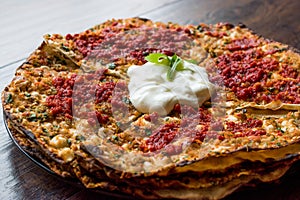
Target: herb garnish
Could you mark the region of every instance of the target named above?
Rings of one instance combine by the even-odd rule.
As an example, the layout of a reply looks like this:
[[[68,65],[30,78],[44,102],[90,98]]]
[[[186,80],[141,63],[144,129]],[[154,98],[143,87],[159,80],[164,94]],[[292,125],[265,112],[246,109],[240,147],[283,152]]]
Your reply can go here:
[[[146,127],[145,132],[147,136],[151,136],[152,134],[152,133],[151,129],[147,129]]]
[[[31,114],[30,117],[29,115],[27,119],[30,121],[36,121],[37,119],[37,117],[35,113]]]
[[[168,70],[167,75],[167,79],[168,81],[172,81],[174,79],[176,71],[190,70],[192,70],[184,67],[183,59],[182,59],[178,56],[175,54],[171,57],[161,53],[152,53],[145,57],[145,59],[146,61],[157,64],[164,65],[170,67]],[[189,61],[190,63],[195,62],[193,61]]]
[[[13,102],[12,94],[9,93],[5,101],[5,103],[8,103],[6,104],[11,103]]]

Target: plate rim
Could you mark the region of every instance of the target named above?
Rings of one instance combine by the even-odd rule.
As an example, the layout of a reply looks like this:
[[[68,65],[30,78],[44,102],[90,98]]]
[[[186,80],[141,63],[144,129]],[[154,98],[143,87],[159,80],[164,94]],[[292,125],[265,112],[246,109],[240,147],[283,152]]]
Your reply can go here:
[[[139,199],[138,197],[130,196],[126,194],[124,194],[118,191],[108,191],[103,189],[95,188],[87,188],[80,182],[75,179],[74,180],[70,179],[69,180],[60,176],[53,171],[47,166],[38,158],[36,158],[28,153],[16,140],[8,126],[7,122],[8,116],[3,111],[3,122],[5,126],[7,132],[10,138],[19,151],[23,154],[32,162],[40,168],[41,168],[49,174],[62,181],[70,185],[71,186],[75,186],[88,192],[93,192],[100,195],[100,194],[107,195],[107,197],[111,197],[121,199],[128,199],[126,200],[133,199]]]

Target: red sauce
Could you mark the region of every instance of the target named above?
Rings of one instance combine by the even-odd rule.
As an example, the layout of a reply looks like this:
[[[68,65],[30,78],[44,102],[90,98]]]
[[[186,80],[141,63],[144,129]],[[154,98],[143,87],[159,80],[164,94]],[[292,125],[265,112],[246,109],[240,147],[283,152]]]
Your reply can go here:
[[[286,78],[290,78],[295,79],[300,78],[300,74],[299,76],[300,73],[297,71],[298,70],[292,67],[287,65],[283,65],[281,70],[279,72],[280,75]]]
[[[110,101],[111,103],[111,109],[109,109],[110,114],[113,114],[114,119],[118,122],[119,121],[124,121],[124,118],[128,118],[127,113],[131,111],[132,110],[132,106],[129,97],[129,92],[127,84],[125,81],[121,81],[117,82],[114,88],[112,96]]]
[[[211,120],[211,115],[206,108],[195,109],[189,106],[176,104],[173,112],[185,113],[183,117],[180,124],[172,122],[164,124],[154,130],[148,140],[140,146],[142,151],[146,152],[149,151],[151,152],[159,150],[166,147],[167,148],[163,150],[168,152],[168,154],[174,154],[180,150],[181,150],[181,146],[175,146],[171,143],[182,137],[191,138],[191,141],[199,140],[203,141],[205,137],[208,137],[208,131],[210,126]],[[196,130],[195,127],[200,124],[204,127],[200,130]]]
[[[229,35],[225,32],[215,30],[213,31],[206,31],[205,34],[210,36],[213,37],[217,37],[221,38],[222,37],[227,36]]]
[[[279,100],[280,100],[283,102],[293,104],[299,104],[300,102],[300,89],[299,85],[300,81],[300,78],[293,80],[279,80],[272,84],[271,88],[275,91],[274,94],[270,95],[272,99]]]
[[[115,82],[106,76],[107,69],[101,69],[94,72],[81,75],[74,75],[70,78],[63,78],[59,77],[53,79],[53,84],[58,93],[55,94],[48,97],[46,101],[48,106],[50,107],[51,112],[54,117],[59,116],[64,116],[72,119],[72,115],[75,115],[81,118],[86,119],[91,126],[95,126],[98,122],[103,125],[109,123],[109,117],[113,115],[113,112],[124,113],[128,112],[130,105],[130,101],[128,95],[129,93],[127,85],[124,81]],[[97,106],[101,109],[96,109]],[[105,104],[105,106],[101,105]]]
[[[75,80],[76,79],[76,75],[72,75],[71,78],[67,79],[61,77],[57,77],[53,79],[52,83],[57,91],[56,95],[52,95],[48,97],[47,96],[46,103],[48,107],[50,107],[51,114],[54,116],[60,115],[64,115],[66,117],[70,119],[72,118],[72,96],[73,92],[72,92]]]
[[[81,114],[81,118],[87,119],[87,123],[88,121],[89,125],[94,126],[98,123],[103,124],[101,125],[108,123],[109,119],[109,116],[106,114],[99,111],[85,111],[87,112],[82,112]]]
[[[181,112],[185,114],[184,115],[181,122],[181,133],[182,135],[192,139],[192,141],[196,141],[198,140],[202,142],[206,137],[211,137],[211,125],[215,123],[215,122],[211,114],[208,110],[207,108],[201,107],[197,109],[198,110],[192,108],[189,106],[184,106],[181,110]],[[201,125],[201,129],[195,128],[199,125]]]
[[[92,32],[88,30],[85,33],[87,34],[76,34],[73,36],[70,34],[69,33],[66,37],[67,40],[74,40],[76,47],[79,51],[85,57],[95,48],[99,45],[105,37],[109,35],[108,33],[102,34],[99,33],[95,34]]]
[[[96,85],[96,89],[94,90],[96,98],[95,101],[96,104],[98,104],[102,102],[111,102],[112,95],[115,87],[115,83],[110,81],[111,82],[106,82],[102,84],[99,85],[99,84]]]
[[[105,63],[114,62],[118,61],[120,59],[124,58],[135,61],[145,62],[144,57],[148,54],[154,52],[159,52],[173,55],[174,53],[181,55],[184,49],[188,49],[191,43],[190,31],[182,29],[167,29],[159,27],[154,28],[145,26],[137,27],[132,27],[127,31],[124,25],[112,26],[105,29],[100,32],[95,33],[89,30],[84,34],[67,35],[65,39],[71,39],[75,41],[76,47],[86,59],[91,59],[95,58],[100,60]]]
[[[179,125],[175,123],[168,123],[162,125],[154,131],[153,130],[152,134],[147,141],[140,146],[140,149],[145,152],[145,151],[149,151],[151,152],[162,149],[165,146],[171,142],[175,137],[176,136]]]
[[[53,79],[53,85],[56,89],[57,93],[48,97],[46,100],[47,105],[50,109],[51,112],[54,117],[59,116],[64,116],[72,119],[72,114],[74,114],[88,120],[91,125],[95,125],[98,121],[102,124],[106,124],[109,120],[109,118],[112,114],[112,110],[123,111],[128,108],[129,100],[124,98],[128,95],[128,91],[126,83],[121,81],[117,83],[110,81],[103,82],[106,76],[107,69],[101,69],[93,73],[81,75],[72,75],[71,78],[64,78],[58,77]],[[95,110],[94,106],[103,104],[106,103],[111,103],[112,109],[106,106],[107,109],[103,110]],[[75,108],[74,111],[71,109]]]
[[[169,144],[171,145],[166,145],[164,149],[164,153],[168,155],[176,155],[182,152],[182,150],[183,150],[181,145],[177,145]]]
[[[115,83],[110,81],[108,82],[98,84],[94,83],[90,84],[85,83],[85,84],[80,86],[81,89],[77,90],[76,95],[74,95],[74,100],[77,104],[77,116],[78,114],[81,118],[85,118],[88,119],[89,124],[93,126],[98,122],[101,124],[105,124],[109,122],[109,115],[111,115],[111,109],[101,110],[102,111],[96,110],[96,112],[94,107],[88,107],[91,105],[98,105],[102,104],[106,102],[111,102],[112,96],[113,91],[115,87]],[[78,111],[79,107],[87,107],[86,112],[84,112]],[[93,101],[94,102],[88,104],[92,99]],[[97,117],[97,121],[96,120]]]
[[[217,66],[222,79],[225,86],[232,89],[232,90],[237,96],[239,98],[243,100],[247,100],[257,95],[258,90],[262,89],[259,87],[254,87],[255,83],[260,82],[266,82],[268,75],[269,69],[265,69],[265,63],[262,58],[263,53],[259,51],[254,51],[236,51],[230,54],[225,54],[219,57],[217,62],[218,62]],[[276,65],[276,63],[273,64]]]
[[[144,119],[150,122],[154,123],[158,121],[159,117],[158,113],[156,112],[149,114],[145,114]]]
[[[259,46],[260,43],[259,42],[256,38],[244,38],[240,39],[235,39],[230,42],[231,43],[227,45],[226,48],[231,51],[244,50],[245,50],[255,47]]]
[[[229,131],[235,133],[234,137],[254,136],[265,135],[266,133],[266,131],[258,128],[261,128],[263,124],[262,120],[254,119],[250,118],[245,121],[240,123],[236,123],[231,121],[230,122],[226,122],[226,131]],[[253,128],[257,128],[256,130],[252,130]]]
[[[164,124],[159,127],[153,131],[148,140],[147,140],[140,146],[142,151],[147,152],[149,151],[152,152],[159,150],[167,151],[171,155],[175,154],[182,150],[182,146],[173,144],[182,137],[191,139],[186,142],[195,142],[200,143],[207,139],[212,139],[224,140],[225,136],[221,133],[229,131],[235,134],[233,137],[239,137],[256,136],[265,135],[266,131],[261,128],[263,124],[262,120],[254,119],[250,118],[238,123],[234,122],[225,122],[226,127],[223,126],[223,121],[212,115],[206,107],[200,107],[199,109],[195,109],[189,106],[176,104],[174,108],[173,112],[178,112],[185,113],[182,119],[180,124],[172,122]],[[201,128],[196,128],[199,124]]]
[[[279,69],[279,63],[275,60],[271,58],[265,57],[268,53],[265,53],[259,50],[254,50],[250,49],[245,51],[237,51],[219,56],[217,60],[217,67],[219,71],[219,76],[211,79],[212,82],[219,85],[223,85],[232,90],[239,99],[247,101],[254,101],[258,103],[265,102],[263,103],[268,103],[274,100],[280,99],[285,103],[298,103],[300,97],[299,86],[296,85],[299,83],[299,78],[295,80],[291,80],[279,81],[272,81],[270,78],[272,72]],[[279,72],[285,76],[295,78],[297,73],[290,67],[285,67]]]

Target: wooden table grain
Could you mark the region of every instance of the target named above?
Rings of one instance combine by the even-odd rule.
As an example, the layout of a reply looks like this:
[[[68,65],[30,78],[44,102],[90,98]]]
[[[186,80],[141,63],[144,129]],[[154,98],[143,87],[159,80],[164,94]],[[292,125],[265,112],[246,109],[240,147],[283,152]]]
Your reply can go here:
[[[24,1],[14,0],[0,2],[0,86],[1,92],[12,78],[15,70],[34,49],[41,43],[43,35],[47,33],[59,33],[63,34],[80,32],[85,29],[111,18],[124,18],[138,16],[164,22],[172,21],[182,24],[191,24],[225,22],[236,24],[240,22],[245,24],[259,34],[267,38],[273,39],[291,46],[300,49],[300,0],[185,0],[92,0],[88,1],[70,0],[63,1],[53,0],[30,0]],[[49,174],[37,166],[19,151],[8,136],[3,122],[0,124],[0,199],[6,200],[33,199],[119,199],[105,194],[93,192],[67,183]],[[267,185],[262,185],[257,188],[250,188],[233,194],[226,198],[227,200],[240,199],[300,199],[300,165],[294,167],[290,175],[277,184]],[[1,114],[1,122],[4,119]]]

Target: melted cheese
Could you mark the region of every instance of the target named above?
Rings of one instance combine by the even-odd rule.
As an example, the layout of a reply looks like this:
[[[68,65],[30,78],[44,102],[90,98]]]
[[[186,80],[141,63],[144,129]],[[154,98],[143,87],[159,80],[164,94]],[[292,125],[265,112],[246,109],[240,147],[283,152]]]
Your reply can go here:
[[[212,84],[208,81],[208,76],[204,68],[198,66],[188,62],[184,62],[184,66],[190,70],[178,71],[177,70],[173,81],[169,81],[167,78],[168,66],[158,65],[149,62],[141,66],[136,66],[134,65],[129,68],[127,73],[130,78],[129,86],[128,86],[130,94],[130,100],[137,110],[144,113],[149,113],[156,112],[161,115],[167,115],[173,108],[176,103],[178,103],[197,107],[210,98],[210,94],[213,88]]]

